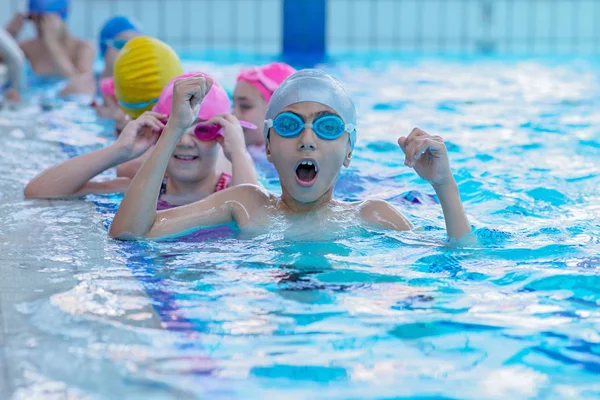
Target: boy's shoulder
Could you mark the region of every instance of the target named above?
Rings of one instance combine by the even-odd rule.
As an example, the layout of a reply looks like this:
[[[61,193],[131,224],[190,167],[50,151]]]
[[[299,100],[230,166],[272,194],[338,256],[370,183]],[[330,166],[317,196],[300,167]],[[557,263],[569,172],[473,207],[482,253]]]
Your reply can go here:
[[[391,204],[384,200],[378,199],[368,199],[363,201],[355,203],[350,204],[354,204],[361,214],[365,214],[393,209],[396,209]]]
[[[258,185],[250,184],[241,184],[226,190],[233,192],[236,199],[241,201],[268,202],[275,200],[275,196],[271,193],[267,191],[264,187]]]
[[[361,218],[367,222],[374,225],[397,230],[409,230],[413,228],[413,226],[403,214],[394,206],[385,200],[377,199],[368,199],[357,204],[356,207],[358,208]]]
[[[350,212],[359,212],[357,213],[367,212],[371,210],[385,209],[393,206],[384,200],[376,199],[372,199],[357,201],[343,201],[334,199],[331,204],[339,211]]]

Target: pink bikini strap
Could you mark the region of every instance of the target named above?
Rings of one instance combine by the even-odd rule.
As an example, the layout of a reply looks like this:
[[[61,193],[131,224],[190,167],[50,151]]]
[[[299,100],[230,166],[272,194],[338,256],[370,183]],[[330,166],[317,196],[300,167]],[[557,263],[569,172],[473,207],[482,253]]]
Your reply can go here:
[[[227,188],[232,177],[231,175],[226,173],[222,173],[217,183],[215,191],[217,192],[223,190]]]

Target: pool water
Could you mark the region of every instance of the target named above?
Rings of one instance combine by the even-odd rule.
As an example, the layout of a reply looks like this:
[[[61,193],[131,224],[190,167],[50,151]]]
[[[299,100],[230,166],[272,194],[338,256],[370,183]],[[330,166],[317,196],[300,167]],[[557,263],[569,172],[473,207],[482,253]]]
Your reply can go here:
[[[204,242],[179,241],[126,243],[110,240],[106,232],[121,196],[89,196],[83,201],[23,201],[22,188],[37,172],[68,157],[111,143],[111,125],[98,120],[86,106],[67,101],[44,113],[37,104],[40,94],[20,110],[0,110],[0,324],[0,398],[103,399],[283,398],[290,399],[470,398],[600,398],[600,113],[598,65],[594,61],[429,59],[379,63],[342,62],[320,66],[340,77],[355,97],[359,116],[359,140],[350,168],[342,173],[335,196],[348,200],[383,198],[398,206],[421,229],[406,233],[372,231],[354,226],[323,239],[317,225],[305,225],[300,236],[290,236],[285,225],[259,237],[231,236]],[[461,247],[447,246],[441,210],[430,187],[405,165],[396,137],[408,134],[414,125],[445,138],[464,204],[479,243]],[[207,71],[231,88],[239,66],[190,61],[185,68]],[[277,175],[262,161],[258,164],[263,184],[278,192]]]

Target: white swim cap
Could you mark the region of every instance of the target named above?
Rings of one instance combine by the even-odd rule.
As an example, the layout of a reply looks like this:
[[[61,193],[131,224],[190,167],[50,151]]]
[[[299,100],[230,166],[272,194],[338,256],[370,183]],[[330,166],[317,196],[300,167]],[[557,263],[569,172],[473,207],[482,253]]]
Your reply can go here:
[[[274,120],[281,110],[290,105],[303,102],[316,102],[329,107],[336,111],[342,119],[345,125],[349,125],[356,126],[356,113],[354,104],[348,93],[340,82],[323,71],[312,69],[303,69],[289,76],[274,92],[269,103],[266,118]],[[356,141],[356,127],[349,134],[352,150]],[[265,143],[267,143],[269,128],[266,123],[264,130]]]

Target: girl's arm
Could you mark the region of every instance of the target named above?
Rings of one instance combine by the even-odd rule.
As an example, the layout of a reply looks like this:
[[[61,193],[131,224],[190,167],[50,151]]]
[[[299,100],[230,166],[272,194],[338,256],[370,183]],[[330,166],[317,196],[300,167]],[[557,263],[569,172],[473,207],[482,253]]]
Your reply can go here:
[[[158,118],[165,117],[160,114],[152,113],[146,113],[139,118],[129,124],[114,144],[90,153],[75,157],[42,172],[27,184],[24,193],[26,198],[57,198],[94,193],[122,192],[126,190],[130,179],[119,178],[103,182],[90,182],[91,179],[108,169],[138,156],[155,143],[157,135],[152,131],[161,129],[163,125]]]
[[[101,182],[89,182],[92,178],[127,159],[126,154],[115,144],[99,150],[72,158],[60,164],[45,170],[28,183],[24,191],[25,198],[62,198],[79,195],[101,192],[105,193],[125,191],[130,180],[117,179]]]
[[[223,129],[223,135],[217,139],[223,148],[225,156],[232,164],[232,177],[230,187],[246,184],[258,185],[257,175],[254,164],[250,155],[247,150],[243,130],[236,117],[230,114],[225,114],[211,118],[207,123],[214,123],[220,125]]]

